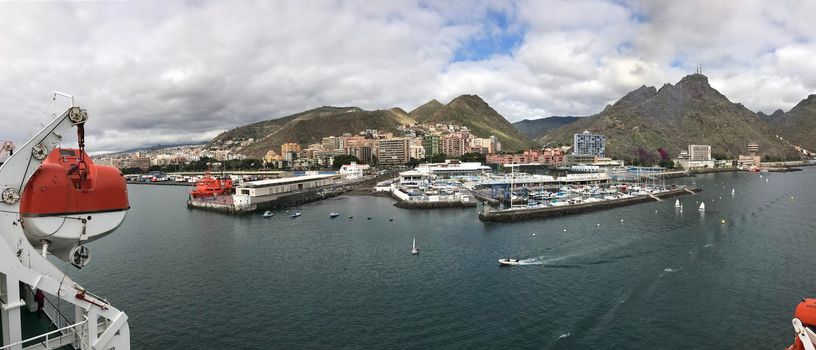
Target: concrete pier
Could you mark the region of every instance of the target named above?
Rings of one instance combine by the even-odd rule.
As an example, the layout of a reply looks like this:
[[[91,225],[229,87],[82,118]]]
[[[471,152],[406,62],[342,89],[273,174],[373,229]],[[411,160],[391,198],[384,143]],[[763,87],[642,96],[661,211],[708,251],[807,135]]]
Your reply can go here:
[[[194,208],[233,214],[243,214],[266,210],[283,208],[296,206],[320,200],[338,196],[354,189],[354,186],[346,185],[335,185],[319,188],[311,189],[276,195],[253,197],[250,205],[240,205],[235,203],[232,195],[212,198],[204,198],[188,199],[187,204],[188,208]]]
[[[655,201],[663,198],[667,198],[699,192],[701,190],[695,187],[687,188],[684,187],[661,193],[653,194],[654,197],[646,195],[628,198],[613,199],[596,202],[557,206],[552,206],[536,208],[512,210],[491,210],[488,206],[483,212],[479,214],[479,219],[488,222],[511,222],[539,218],[546,218],[585,213],[597,210],[619,207],[641,203]]]

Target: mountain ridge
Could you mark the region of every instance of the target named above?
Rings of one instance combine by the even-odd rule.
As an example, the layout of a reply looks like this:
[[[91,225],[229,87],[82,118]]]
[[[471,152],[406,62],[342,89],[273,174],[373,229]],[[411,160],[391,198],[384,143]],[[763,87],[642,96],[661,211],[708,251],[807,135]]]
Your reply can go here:
[[[676,85],[665,84],[659,89],[643,86],[630,92],[613,104],[597,114],[553,130],[537,140],[543,145],[571,144],[573,134],[586,130],[606,135],[608,155],[624,159],[639,158],[644,150],[653,154],[659,147],[667,150],[671,156],[675,157],[690,144],[710,144],[713,152],[734,156],[747,153],[747,143],[758,142],[763,153],[775,156],[790,156],[791,152],[785,144],[774,137],[770,129],[761,121],[757,115],[740,104],[731,102],[728,98],[709,85],[708,78],[701,74],[692,74],[682,78]]]
[[[771,129],[775,131],[780,135],[793,144],[798,145],[812,152],[816,149],[816,94],[810,94],[790,110],[780,115],[778,115],[766,121]],[[772,114],[777,114],[778,111]]]
[[[262,158],[270,148],[277,151],[283,143],[296,142],[305,146],[312,143],[319,143],[324,136],[339,136],[345,133],[356,134],[367,129],[381,129],[398,134],[398,126],[422,123],[451,122],[468,127],[472,135],[483,138],[494,136],[500,139],[504,148],[511,151],[533,146],[533,142],[524,135],[520,133],[502,116],[477,95],[461,95],[445,105],[434,99],[408,112],[398,107],[369,111],[356,107],[340,107],[326,106],[315,108],[280,118],[256,122],[225,131],[214,138],[206,147],[213,148],[226,141],[252,138],[256,141],[243,148],[239,152],[253,158]]]

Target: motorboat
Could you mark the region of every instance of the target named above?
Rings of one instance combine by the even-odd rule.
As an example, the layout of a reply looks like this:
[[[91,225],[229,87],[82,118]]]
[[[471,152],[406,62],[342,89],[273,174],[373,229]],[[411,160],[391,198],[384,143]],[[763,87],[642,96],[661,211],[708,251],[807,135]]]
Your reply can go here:
[[[412,245],[412,249],[411,254],[413,255],[417,255],[419,254],[419,250],[416,245],[416,238],[414,238],[413,241]]]
[[[330,214],[330,218],[335,218],[340,216],[341,215],[337,212],[331,212]]]
[[[297,211],[296,211],[290,214],[291,219],[292,218],[296,218],[301,216],[301,212]]]
[[[500,265],[505,266],[521,265],[519,259],[512,259],[508,257],[508,258],[499,259],[498,261]]]
[[[267,218],[273,217],[275,214],[270,211],[265,211],[263,215],[262,216],[262,217]]]

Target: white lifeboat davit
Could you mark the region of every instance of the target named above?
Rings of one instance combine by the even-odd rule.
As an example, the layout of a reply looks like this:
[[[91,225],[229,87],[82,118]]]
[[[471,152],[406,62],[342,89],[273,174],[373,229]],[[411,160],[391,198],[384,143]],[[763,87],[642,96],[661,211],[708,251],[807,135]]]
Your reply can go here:
[[[95,165],[88,155],[82,150],[56,148],[48,156],[32,176],[26,185],[20,200],[20,209],[21,223],[26,236],[34,247],[41,247],[47,244],[48,251],[66,259],[70,251],[81,244],[100,238],[110,233],[120,226],[124,220],[129,206],[126,183],[120,171],[113,167]]]

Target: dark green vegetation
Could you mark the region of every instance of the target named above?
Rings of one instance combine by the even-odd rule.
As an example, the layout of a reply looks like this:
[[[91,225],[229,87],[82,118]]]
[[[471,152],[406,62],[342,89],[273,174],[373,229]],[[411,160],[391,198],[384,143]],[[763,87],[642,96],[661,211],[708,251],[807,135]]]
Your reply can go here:
[[[459,158],[460,161],[465,162],[475,162],[486,163],[486,158],[484,154],[474,152],[472,153],[466,153]]]
[[[196,161],[181,165],[177,164],[161,165],[153,165],[148,168],[148,172],[159,171],[167,173],[172,172],[201,171],[210,170],[214,172],[225,170],[258,170],[268,168],[274,168],[275,164],[265,165],[263,161],[259,159],[227,160],[218,162],[215,158],[203,157]],[[146,173],[139,168],[121,168],[122,174],[137,174]]]
[[[417,123],[452,123],[467,126],[474,136],[484,138],[495,136],[499,138],[504,149],[514,151],[534,145],[527,137],[520,133],[505,119],[480,98],[474,95],[463,95],[444,105],[435,100],[429,102],[408,113],[399,108],[384,110],[367,111],[356,107],[321,107],[281,118],[254,123],[227,131],[217,136],[208,146],[213,146],[225,141],[253,138],[257,141],[240,151],[251,158],[262,158],[268,150],[272,149],[278,152],[282,143],[295,142],[305,146],[312,143],[319,143],[323,137],[340,136],[344,133],[356,134],[367,129],[375,129],[393,132],[398,136],[397,126]]]
[[[336,169],[340,169],[343,165],[350,164],[354,162],[360,163],[360,160],[354,155],[342,155],[334,157],[333,162],[333,168]]]
[[[666,84],[659,89],[643,86],[629,93],[614,104],[605,108],[602,112],[556,129],[536,140],[543,145],[572,144],[573,134],[586,130],[605,135],[607,142],[607,155],[623,159],[636,159],[645,154],[654,156],[660,147],[671,156],[675,157],[690,144],[707,144],[712,146],[712,151],[733,157],[747,153],[747,145],[752,142],[759,144],[762,153],[770,156],[784,158],[798,158],[792,148],[776,138],[774,133],[757,115],[740,104],[733,103],[709,85],[707,77],[700,74],[694,74],[685,77],[675,85]]]
[[[548,133],[549,131],[557,128],[577,121],[580,117],[564,116],[566,117],[558,116],[554,116],[550,117],[537,119],[525,119],[521,121],[513,123],[512,125],[523,134],[531,139],[536,139],[541,137]]]

